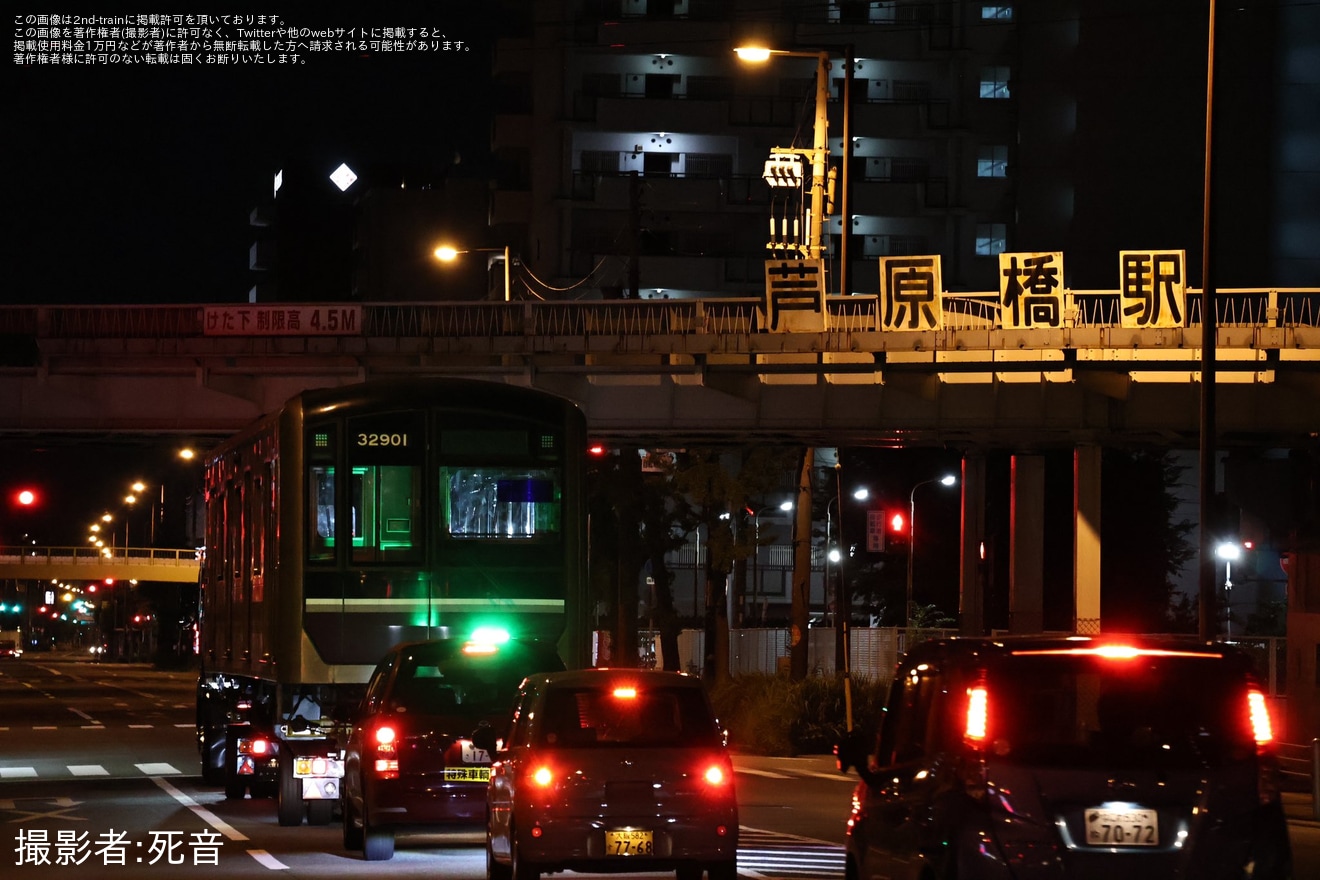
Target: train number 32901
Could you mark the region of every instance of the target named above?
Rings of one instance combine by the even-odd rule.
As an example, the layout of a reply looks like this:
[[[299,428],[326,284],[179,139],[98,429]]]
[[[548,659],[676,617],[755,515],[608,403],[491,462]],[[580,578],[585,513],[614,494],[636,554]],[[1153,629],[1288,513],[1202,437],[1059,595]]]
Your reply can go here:
[[[357,446],[362,447],[407,447],[409,443],[409,436],[405,433],[359,433],[357,437]]]

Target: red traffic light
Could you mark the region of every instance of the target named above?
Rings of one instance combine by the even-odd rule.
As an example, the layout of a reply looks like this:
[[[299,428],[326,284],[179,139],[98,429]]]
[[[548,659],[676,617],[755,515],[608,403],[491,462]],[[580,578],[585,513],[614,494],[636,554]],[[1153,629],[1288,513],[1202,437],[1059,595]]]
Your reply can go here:
[[[889,518],[888,524],[890,532],[896,535],[906,534],[907,520],[901,512],[895,512]]]
[[[598,458],[607,455],[610,449],[603,443],[590,443],[587,450],[589,456]]]
[[[25,487],[15,492],[14,497],[15,503],[22,507],[33,507],[39,502],[40,498],[39,493],[34,489]]]

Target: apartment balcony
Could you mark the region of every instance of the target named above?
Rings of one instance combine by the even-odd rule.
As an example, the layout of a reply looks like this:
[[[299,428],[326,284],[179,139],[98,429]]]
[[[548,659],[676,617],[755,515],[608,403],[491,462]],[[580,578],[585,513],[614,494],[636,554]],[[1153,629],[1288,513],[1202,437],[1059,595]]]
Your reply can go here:
[[[626,97],[597,97],[593,99],[583,96],[583,100],[575,100],[575,107],[583,112],[574,114],[578,118],[590,118],[603,130],[628,130],[673,131],[692,133],[714,132],[727,133],[730,115],[728,101],[688,99],[681,97],[662,98]],[[585,106],[594,101],[594,111]]]

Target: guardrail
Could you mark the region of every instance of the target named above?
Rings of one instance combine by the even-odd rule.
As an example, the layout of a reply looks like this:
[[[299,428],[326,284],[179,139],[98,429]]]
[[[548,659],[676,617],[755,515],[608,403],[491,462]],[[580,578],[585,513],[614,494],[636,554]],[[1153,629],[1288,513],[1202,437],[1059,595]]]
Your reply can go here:
[[[1320,739],[1313,739],[1310,744],[1279,743],[1277,747],[1280,767],[1285,783],[1290,790],[1309,790],[1311,794],[1313,817],[1320,821]]]

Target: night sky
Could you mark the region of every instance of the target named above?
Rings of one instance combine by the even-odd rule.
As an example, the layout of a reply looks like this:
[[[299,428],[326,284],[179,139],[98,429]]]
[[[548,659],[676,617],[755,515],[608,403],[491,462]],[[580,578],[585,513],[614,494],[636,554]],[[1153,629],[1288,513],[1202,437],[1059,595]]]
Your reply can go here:
[[[15,67],[11,71],[10,155],[22,158],[8,167],[9,261],[13,277],[3,287],[0,304],[211,302],[243,301],[253,280],[247,270],[250,210],[270,196],[273,173],[289,160],[325,164],[327,173],[343,160],[356,168],[377,163],[430,169],[442,176],[458,154],[464,174],[478,173],[488,154],[490,49],[493,29],[481,21],[481,4],[445,4],[442,12],[406,12],[407,4],[392,4],[387,12],[362,16],[362,23],[429,25],[471,45],[470,51],[420,54],[321,54],[298,66]],[[318,27],[320,22],[302,16],[295,23]]]
[[[374,55],[343,53],[316,56],[303,66],[225,67],[10,66],[9,87],[6,262],[11,275],[0,288],[0,305],[27,304],[244,302],[254,279],[247,269],[251,209],[270,198],[273,174],[288,161],[331,170],[343,160],[358,169],[408,167],[441,177],[447,173],[484,176],[489,162],[490,55],[493,35],[488,4],[399,4],[355,18],[358,24],[428,26],[472,45],[468,52]],[[189,477],[173,457],[178,438],[9,437],[0,437],[0,545],[28,534],[47,545],[84,541],[91,517],[122,506],[123,488],[137,478],[176,485]],[[12,502],[13,491],[26,484],[42,488],[42,503],[25,511]],[[335,13],[318,12],[325,21],[300,14],[295,24],[316,28],[335,20]]]

